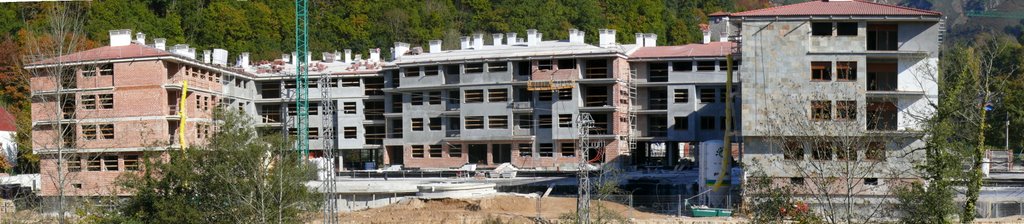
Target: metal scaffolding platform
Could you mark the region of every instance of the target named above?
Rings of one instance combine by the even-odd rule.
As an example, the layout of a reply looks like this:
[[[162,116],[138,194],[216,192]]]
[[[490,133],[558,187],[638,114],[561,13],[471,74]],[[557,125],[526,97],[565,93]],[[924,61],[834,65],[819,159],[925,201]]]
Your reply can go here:
[[[575,88],[575,80],[536,80],[527,82],[527,89],[530,91],[549,91],[567,89],[571,89]]]

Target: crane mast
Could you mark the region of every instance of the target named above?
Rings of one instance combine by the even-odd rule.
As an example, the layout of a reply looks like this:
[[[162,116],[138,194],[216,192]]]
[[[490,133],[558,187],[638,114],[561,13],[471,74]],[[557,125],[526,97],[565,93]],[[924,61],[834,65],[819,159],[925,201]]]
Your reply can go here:
[[[295,143],[296,150],[300,152],[301,158],[308,158],[309,154],[309,135],[308,130],[309,122],[308,114],[309,110],[308,93],[308,38],[307,30],[308,24],[307,20],[308,16],[307,5],[307,0],[295,0],[296,12],[296,39],[295,59],[296,73],[296,88],[295,93],[297,114],[295,123],[295,127],[297,135]]]

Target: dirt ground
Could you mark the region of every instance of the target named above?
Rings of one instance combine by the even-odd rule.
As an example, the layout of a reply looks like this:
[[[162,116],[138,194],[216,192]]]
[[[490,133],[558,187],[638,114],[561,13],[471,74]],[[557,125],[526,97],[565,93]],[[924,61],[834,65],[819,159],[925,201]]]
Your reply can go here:
[[[525,196],[507,195],[498,195],[489,197],[469,199],[408,200],[386,207],[349,213],[342,213],[340,220],[344,223],[400,223],[404,224],[419,223],[495,223],[499,220],[503,223],[534,223],[533,218],[537,216],[537,199]],[[732,223],[737,220],[724,218],[712,219],[679,219],[672,216],[641,212],[616,203],[604,202],[602,205],[626,218],[631,218],[637,223]],[[557,219],[560,215],[574,212],[576,204],[575,198],[547,197],[542,200],[541,211],[540,215],[543,219],[557,223]],[[592,211],[591,217],[595,217]]]

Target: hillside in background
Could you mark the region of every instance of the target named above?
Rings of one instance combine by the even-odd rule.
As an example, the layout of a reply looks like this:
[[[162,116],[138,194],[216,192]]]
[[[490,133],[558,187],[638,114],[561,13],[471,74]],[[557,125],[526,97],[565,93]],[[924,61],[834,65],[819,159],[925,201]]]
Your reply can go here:
[[[518,32],[523,34],[526,29],[537,29],[544,34],[544,39],[566,39],[568,29],[575,28],[588,32],[587,42],[596,42],[598,29],[606,28],[617,29],[619,41],[632,40],[634,32],[658,33],[660,45],[691,43],[702,39],[698,25],[707,21],[706,15],[718,11],[738,11],[769,6],[768,0],[700,0],[690,1],[656,0],[629,1],[609,0],[383,0],[370,1],[354,0],[350,1],[311,1],[309,9],[310,51],[317,52],[351,49],[364,53],[370,48],[380,47],[386,49],[396,42],[405,42],[420,46],[432,39],[442,39],[446,48],[458,48],[458,38],[475,32],[492,33]],[[231,52],[252,52],[253,59],[273,59],[294,49],[294,5],[291,1],[269,0],[236,1],[176,0],[148,0],[144,1],[96,1],[84,4],[85,18],[81,20],[86,38],[92,42],[84,47],[107,43],[107,30],[124,29],[147,33],[148,38],[167,38],[169,45],[187,43],[199,49],[223,48]],[[0,8],[0,36],[32,33],[23,31],[44,31],[48,21],[41,11],[48,3],[1,3]]]

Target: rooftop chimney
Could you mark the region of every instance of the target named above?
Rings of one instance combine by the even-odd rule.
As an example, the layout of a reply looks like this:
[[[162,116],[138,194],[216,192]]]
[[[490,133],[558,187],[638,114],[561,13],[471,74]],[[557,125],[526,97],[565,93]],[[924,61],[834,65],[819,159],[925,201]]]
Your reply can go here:
[[[492,45],[495,46],[501,46],[503,45],[502,42],[504,35],[505,34],[499,33],[495,33],[493,34],[492,35],[493,40]]]
[[[344,63],[349,64],[350,64],[353,62],[352,55],[352,50],[350,49],[344,49]]]
[[[616,30],[610,29],[600,29],[599,32],[599,46],[602,47],[611,47],[615,45],[616,43]]]
[[[569,31],[568,38],[570,43],[583,43],[583,38],[582,34],[583,32],[576,29],[570,29]]]
[[[410,50],[410,44],[401,42],[394,42],[394,54],[392,60],[397,60],[399,59]]]
[[[647,33],[645,34],[644,35],[644,47],[655,47],[656,45],[657,35],[653,33]]]
[[[203,63],[207,63],[207,64],[211,63],[212,59],[211,58],[211,50],[204,50],[203,53],[203,59],[202,57]]]
[[[298,63],[297,52],[294,52],[294,50],[291,54],[291,58],[290,63],[292,64],[296,64]]]
[[[290,63],[290,58],[289,54],[282,54],[281,60],[286,63]]]
[[[466,36],[462,36],[461,38],[460,36],[460,49],[463,50],[468,50],[470,47],[470,37]]]
[[[333,57],[333,61],[342,61],[342,57],[341,53],[336,50],[335,50],[332,55]]]
[[[228,55],[228,51],[227,51],[223,49],[213,49],[213,52],[212,63],[216,65],[226,66],[227,65]]]
[[[331,63],[335,61],[335,58],[333,54],[328,52],[322,52],[322,60],[320,60],[327,63]]]
[[[473,49],[478,50],[483,49],[484,43],[483,34],[481,33],[474,33],[473,36],[472,45]]]
[[[719,42],[726,42],[730,41],[728,39],[728,33],[726,32],[721,32],[719,38]]]
[[[510,33],[506,33],[506,45],[513,45],[517,44],[517,37],[516,39],[517,33],[511,32]]]
[[[527,32],[527,46],[535,46],[540,40],[540,33],[535,29],[528,29]]]
[[[243,52],[239,54],[238,63],[237,61],[236,65],[244,69],[247,68],[249,68],[249,52]]]
[[[635,44],[639,46],[639,47],[643,47],[644,45],[644,34],[642,33],[635,33]]]
[[[141,32],[137,32],[139,33],[136,33],[136,39],[135,41],[137,44],[144,45],[146,44],[145,38],[145,34]]]
[[[380,48],[372,48],[370,49],[369,50],[370,54],[369,61],[372,62],[380,62]]]
[[[312,62],[312,54],[311,52],[307,52],[306,59],[306,63],[308,63]]]
[[[187,48],[186,51],[186,57],[190,58],[191,59],[195,59],[196,57],[196,48]]]
[[[166,39],[164,38],[157,38],[155,39],[154,40],[154,47],[161,50],[166,50]]]
[[[119,30],[110,30],[109,33],[110,42],[110,46],[125,46],[130,44],[131,42],[131,30],[129,29],[123,29]]]
[[[699,26],[701,30],[703,35],[703,39],[702,43],[706,44],[710,42],[711,42],[710,29],[709,25],[707,24],[700,24]]]
[[[441,52],[442,40],[430,40],[429,43],[429,53],[437,53]]]

